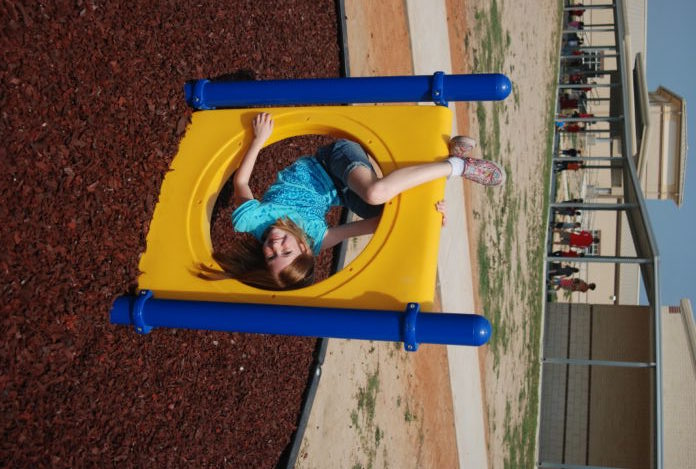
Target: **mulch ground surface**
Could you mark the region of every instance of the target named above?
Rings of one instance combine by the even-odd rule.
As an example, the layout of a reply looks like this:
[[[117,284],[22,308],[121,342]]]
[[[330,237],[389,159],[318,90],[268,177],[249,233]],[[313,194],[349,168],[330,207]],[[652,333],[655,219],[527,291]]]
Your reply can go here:
[[[314,339],[159,329],[141,337],[130,328],[109,325],[108,314],[114,298],[137,290],[138,263],[163,179],[192,113],[184,102],[183,85],[189,79],[230,75],[263,79],[340,76],[336,5],[330,0],[151,2],[92,2],[79,0],[50,2],[0,1],[0,222],[1,343],[0,366],[1,420],[0,467],[76,467],[93,466],[160,467],[274,467],[284,457],[298,421],[316,346]],[[317,137],[304,137],[264,150],[252,188],[261,192],[281,167],[322,140]],[[213,231],[214,241],[223,247],[229,235],[227,202],[221,197]],[[324,276],[332,261],[328,255],[319,261]]]

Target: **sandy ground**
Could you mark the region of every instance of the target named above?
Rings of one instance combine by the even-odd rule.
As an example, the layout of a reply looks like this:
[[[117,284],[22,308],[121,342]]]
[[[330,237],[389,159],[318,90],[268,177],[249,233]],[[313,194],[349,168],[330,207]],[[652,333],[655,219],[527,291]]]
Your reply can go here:
[[[481,350],[488,435],[490,467],[525,467],[534,460],[524,441],[534,437],[536,422],[536,391],[532,384],[536,374],[533,364],[538,362],[538,327],[533,324],[540,313],[541,303],[540,253],[536,250],[544,238],[543,213],[544,193],[544,170],[547,165],[548,120],[553,92],[554,71],[558,44],[559,19],[556,1],[550,0],[522,0],[517,2],[498,2],[502,46],[497,51],[501,62],[500,71],[508,75],[513,83],[513,94],[496,109],[492,103],[484,103],[489,140],[498,140],[500,160],[507,169],[509,182],[505,192],[487,193],[472,191],[469,199],[471,203],[470,245],[475,274],[485,275],[489,286],[487,293],[481,288],[476,310],[485,310],[496,331],[495,340]],[[470,43],[472,54],[481,57],[491,36],[491,2],[484,0],[468,0]],[[472,133],[481,136],[479,109],[470,113]],[[481,272],[480,248],[486,245],[485,262],[487,272]],[[499,134],[495,135],[496,126],[492,122],[498,112]],[[495,143],[490,143],[488,151],[494,151]]]
[[[447,347],[422,345],[417,353],[404,353],[402,344],[330,340],[321,379],[296,466],[300,468],[356,467],[422,467],[426,468],[503,467],[509,459],[511,440],[521,426],[529,397],[527,378],[529,347],[525,318],[531,315],[525,289],[534,289],[527,253],[537,240],[543,196],[543,174],[548,89],[552,71],[549,60],[556,20],[553,0],[498,3],[504,46],[501,72],[506,73],[514,83],[513,93],[499,109],[501,158],[507,168],[514,194],[493,193],[470,184],[447,184],[447,195],[456,194],[464,200],[465,213],[450,213],[449,239],[456,239],[452,232],[462,225],[469,242],[465,257],[471,265],[461,266],[473,280],[444,275],[454,266],[439,268],[442,290],[438,295],[444,305],[466,299],[477,313],[486,305],[504,311],[497,323],[504,340],[480,349],[451,351]],[[352,76],[430,74],[434,70],[419,70],[430,54],[443,53],[426,49],[418,34],[428,33],[413,26],[427,27],[434,10],[447,19],[447,29],[432,29],[431,34],[445,34],[452,73],[471,73],[486,37],[485,16],[491,6],[483,0],[428,2],[393,0],[374,2],[366,0],[345,0],[350,71]],[[496,302],[478,296],[479,266],[477,243],[485,242],[496,266],[483,274],[488,277],[505,270],[505,287],[496,292]],[[456,103],[456,128],[480,139],[476,104]],[[500,207],[508,203],[516,207],[513,230],[495,230],[508,219],[500,219]],[[360,252],[362,240],[350,244],[349,256]],[[413,18],[427,5],[429,18]],[[470,400],[482,386],[484,395]],[[487,103],[489,117],[493,106]]]

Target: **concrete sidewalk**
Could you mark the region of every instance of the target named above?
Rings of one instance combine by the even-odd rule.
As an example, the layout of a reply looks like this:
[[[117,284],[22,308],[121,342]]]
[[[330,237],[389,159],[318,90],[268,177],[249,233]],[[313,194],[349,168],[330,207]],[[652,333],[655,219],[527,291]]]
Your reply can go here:
[[[448,346],[449,368],[455,418],[457,449],[461,468],[482,468],[488,466],[483,411],[482,389],[477,348]],[[461,179],[451,179],[446,186],[446,197],[448,213],[448,223],[441,234],[438,270],[442,308],[446,312],[474,312],[474,296],[466,214],[466,204]],[[452,59],[447,25],[448,17],[445,0],[426,1],[422,0],[406,0],[411,39],[414,74],[431,74],[437,71],[452,73]],[[450,105],[454,114],[452,135],[458,135],[456,110]],[[462,28],[467,25],[454,25]]]

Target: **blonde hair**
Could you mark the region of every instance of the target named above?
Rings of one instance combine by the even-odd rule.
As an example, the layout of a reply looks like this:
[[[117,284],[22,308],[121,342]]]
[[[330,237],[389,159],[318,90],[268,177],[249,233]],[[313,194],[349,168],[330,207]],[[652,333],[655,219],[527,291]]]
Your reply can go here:
[[[306,247],[306,252],[302,253],[295,258],[292,263],[280,271],[277,277],[273,276],[267,267],[265,258],[261,249],[261,243],[254,239],[246,239],[238,241],[230,253],[213,252],[213,257],[223,270],[212,268],[200,263],[196,273],[198,277],[207,280],[236,279],[243,283],[259,288],[270,290],[290,290],[312,285],[314,278],[315,259],[312,252],[311,246],[304,231],[288,218],[278,219],[278,220],[268,228],[276,227],[284,230],[295,236],[299,243]]]

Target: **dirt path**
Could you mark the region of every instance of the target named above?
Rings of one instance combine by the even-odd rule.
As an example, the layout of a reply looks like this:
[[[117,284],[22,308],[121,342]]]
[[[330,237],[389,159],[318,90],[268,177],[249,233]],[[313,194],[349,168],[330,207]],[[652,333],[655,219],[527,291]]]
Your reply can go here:
[[[545,172],[548,166],[549,120],[559,27],[558,3],[552,0],[494,1],[468,0],[468,42],[472,70],[476,72],[500,71],[509,76],[513,84],[511,96],[501,103],[477,103],[470,111],[472,133],[478,135],[482,154],[503,163],[509,176],[505,191],[472,192],[466,195],[471,204],[470,244],[475,277],[478,285],[477,310],[483,311],[492,323],[495,332],[480,356],[485,378],[484,389],[487,410],[489,461],[491,467],[533,467],[537,407],[538,365],[541,302],[541,247],[544,237]]]

